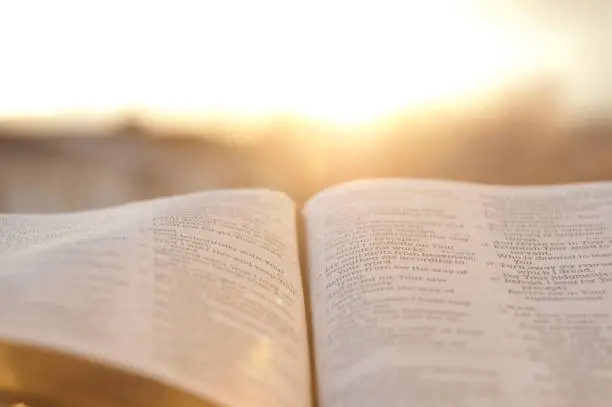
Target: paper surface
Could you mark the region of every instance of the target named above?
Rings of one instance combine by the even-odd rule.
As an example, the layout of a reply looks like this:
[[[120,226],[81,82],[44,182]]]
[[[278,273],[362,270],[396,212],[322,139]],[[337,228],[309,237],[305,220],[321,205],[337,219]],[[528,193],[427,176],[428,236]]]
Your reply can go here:
[[[385,180],[356,182],[324,191],[308,203],[305,212],[309,234],[310,280],[320,405],[324,407],[414,406],[499,407],[608,407],[612,394],[612,330],[610,285],[612,281],[612,183],[545,187],[500,187],[450,182]]]
[[[246,190],[213,192],[132,204],[100,211],[60,215],[0,215],[0,337],[56,349],[108,363],[162,380],[213,401],[236,406],[310,406],[307,339],[303,296],[299,269],[293,203],[282,194],[268,191]]]

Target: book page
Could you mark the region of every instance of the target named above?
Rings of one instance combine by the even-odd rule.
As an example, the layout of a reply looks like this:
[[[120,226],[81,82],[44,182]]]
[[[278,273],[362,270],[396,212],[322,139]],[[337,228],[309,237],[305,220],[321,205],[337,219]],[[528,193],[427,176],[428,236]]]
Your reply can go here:
[[[310,283],[319,395],[321,407],[413,406],[425,407],[600,407],[609,406],[612,398],[612,294],[612,183],[538,187],[505,187],[438,181],[383,180],[354,182],[325,191],[309,201],[304,212],[308,231]]]
[[[298,259],[294,203],[281,193],[256,190],[211,192],[144,202],[99,211],[53,215],[0,215],[0,339],[48,347],[108,363],[179,387],[221,405],[236,406],[310,406],[309,362],[303,293]]]

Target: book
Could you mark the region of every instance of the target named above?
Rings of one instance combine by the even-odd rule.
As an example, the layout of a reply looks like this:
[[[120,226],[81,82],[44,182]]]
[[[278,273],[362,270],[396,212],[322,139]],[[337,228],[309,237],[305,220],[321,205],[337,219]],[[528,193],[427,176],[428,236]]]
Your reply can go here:
[[[374,179],[349,182],[321,191],[300,208],[284,193],[261,189],[212,191],[140,202],[95,211],[47,215],[0,215],[0,394],[32,405],[44,399],[63,406],[140,406],[364,407],[368,406],[609,407],[612,397],[612,321],[610,317],[612,270],[612,182],[544,186],[500,186],[437,180]]]

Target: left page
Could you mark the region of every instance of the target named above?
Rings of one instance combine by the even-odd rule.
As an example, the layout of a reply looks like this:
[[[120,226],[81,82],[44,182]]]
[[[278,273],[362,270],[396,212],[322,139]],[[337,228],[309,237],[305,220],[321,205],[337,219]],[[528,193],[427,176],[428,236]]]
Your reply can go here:
[[[98,211],[52,215],[0,215],[0,341],[22,343],[65,352],[108,364],[170,384],[211,402],[230,406],[303,407],[311,405],[306,322],[297,248],[294,203],[281,193],[263,190],[237,191],[218,191],[143,202]]]

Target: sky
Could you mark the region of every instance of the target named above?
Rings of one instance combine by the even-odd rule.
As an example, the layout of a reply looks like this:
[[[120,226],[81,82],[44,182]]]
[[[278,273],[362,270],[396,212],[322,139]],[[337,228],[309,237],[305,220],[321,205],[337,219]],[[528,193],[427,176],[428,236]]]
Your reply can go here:
[[[395,110],[448,99],[464,97],[531,76],[557,74],[579,83],[572,88],[576,98],[588,88],[591,93],[599,85],[575,79],[588,74],[575,67],[577,44],[570,44],[577,28],[585,31],[591,16],[574,23],[571,4],[556,10],[552,20],[549,11],[561,3],[534,0],[526,10],[497,0],[358,1],[322,0],[124,1],[22,0],[0,4],[0,116],[49,115],[68,113],[104,113],[124,110],[145,111],[163,115],[215,117],[229,115],[257,116],[276,113],[290,113],[337,122],[350,123],[373,119]],[[584,41],[599,34],[587,32]]]

